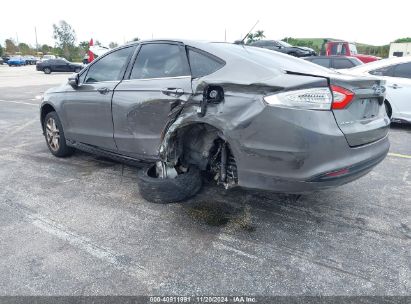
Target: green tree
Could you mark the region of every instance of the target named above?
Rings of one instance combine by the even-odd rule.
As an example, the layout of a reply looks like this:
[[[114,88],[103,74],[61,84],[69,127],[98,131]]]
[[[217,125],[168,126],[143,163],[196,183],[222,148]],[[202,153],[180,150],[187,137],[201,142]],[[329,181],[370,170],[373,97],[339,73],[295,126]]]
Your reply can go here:
[[[56,47],[61,50],[60,56],[63,55],[66,59],[71,60],[75,55],[76,57],[75,51],[75,47],[76,35],[74,30],[65,20],[61,20],[58,25],[53,24],[53,37],[56,41]]]
[[[140,38],[138,37],[136,37],[131,40],[133,41],[140,41]]]
[[[1,44],[0,45],[0,57],[3,56],[4,52],[4,50]]]
[[[46,44],[44,44],[40,47],[42,48],[40,49],[43,54],[46,54],[52,51],[52,47]]]
[[[307,47],[314,49],[318,54],[320,52],[320,48],[317,44],[316,46],[312,40],[306,40],[289,37],[286,37],[281,40],[284,41],[294,46]]]
[[[11,54],[15,54],[18,50],[17,46],[16,45],[12,39],[6,39],[5,42],[6,49],[6,53]]]
[[[79,47],[83,49],[84,51],[88,51],[89,49],[89,41],[82,41],[79,43]]]
[[[30,47],[30,46],[25,43],[19,43],[18,46],[19,51],[23,54],[21,55],[28,55],[32,53],[32,51]]]
[[[249,33],[246,38],[246,44],[250,44],[254,42],[262,39],[265,38],[264,31],[262,30],[257,30],[257,31],[253,33]]]
[[[405,38],[400,38],[395,40],[394,43],[410,43],[411,41],[411,37],[407,37]]]
[[[110,42],[109,44],[109,48],[113,49],[114,48],[118,47],[118,43],[114,42]]]

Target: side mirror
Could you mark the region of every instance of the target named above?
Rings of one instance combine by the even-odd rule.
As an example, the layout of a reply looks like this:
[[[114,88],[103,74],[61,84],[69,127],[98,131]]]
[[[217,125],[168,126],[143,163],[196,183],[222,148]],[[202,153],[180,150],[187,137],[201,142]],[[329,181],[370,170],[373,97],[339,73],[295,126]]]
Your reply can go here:
[[[73,75],[68,78],[68,84],[70,85],[74,88],[78,87],[79,85],[79,73],[78,75],[77,73]]]

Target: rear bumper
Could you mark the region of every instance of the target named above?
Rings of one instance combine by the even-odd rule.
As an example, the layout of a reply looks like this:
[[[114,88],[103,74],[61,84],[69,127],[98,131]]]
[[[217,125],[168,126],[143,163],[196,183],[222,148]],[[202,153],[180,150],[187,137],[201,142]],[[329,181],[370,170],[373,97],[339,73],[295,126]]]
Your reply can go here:
[[[349,147],[346,138],[339,128],[331,111],[315,111],[295,110],[267,107],[242,133],[242,139],[230,142],[237,164],[239,185],[243,187],[289,193],[302,193],[325,189],[345,184],[355,180],[366,174],[386,157],[390,144],[387,136],[369,144],[353,148]],[[332,174],[335,172],[342,172],[342,174]]]

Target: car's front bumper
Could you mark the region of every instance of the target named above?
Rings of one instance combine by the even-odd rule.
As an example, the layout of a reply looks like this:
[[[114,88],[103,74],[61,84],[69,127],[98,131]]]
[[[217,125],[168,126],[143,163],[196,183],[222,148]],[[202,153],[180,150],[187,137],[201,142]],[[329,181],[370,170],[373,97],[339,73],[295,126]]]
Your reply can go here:
[[[328,111],[293,110],[282,108],[268,107],[257,116],[253,120],[245,129],[241,130],[241,137],[235,132],[229,134],[230,142],[237,165],[239,185],[244,187],[291,193],[297,193],[308,192],[338,186],[352,181],[366,174],[375,166],[384,159],[389,149],[389,141],[387,136],[375,142],[354,148],[350,148],[345,137],[338,127],[332,112]]]

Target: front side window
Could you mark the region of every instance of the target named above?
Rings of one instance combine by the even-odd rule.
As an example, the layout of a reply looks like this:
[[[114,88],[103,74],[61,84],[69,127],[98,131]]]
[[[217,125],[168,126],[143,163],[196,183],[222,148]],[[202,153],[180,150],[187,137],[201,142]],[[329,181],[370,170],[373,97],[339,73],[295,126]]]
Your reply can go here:
[[[184,76],[189,76],[190,74],[186,55],[183,47],[174,44],[156,43],[151,44],[146,44],[141,47],[131,73],[130,79],[139,79],[162,78]]]
[[[213,73],[219,69],[224,66],[225,62],[218,58],[193,49],[188,47],[188,53],[191,70],[192,77],[195,78],[201,77]]]
[[[411,61],[410,63],[406,63],[400,64],[395,67],[394,74],[393,76],[395,77],[410,78],[411,78]]]
[[[87,74],[85,78],[85,83],[90,83],[106,81],[114,81],[121,80],[124,69],[132,52],[134,48],[132,47],[128,47],[113,52],[105,56],[100,59],[95,63],[89,67]]]
[[[349,45],[350,49],[350,53],[353,55],[357,55],[358,53],[357,49],[355,44],[351,43]]]

